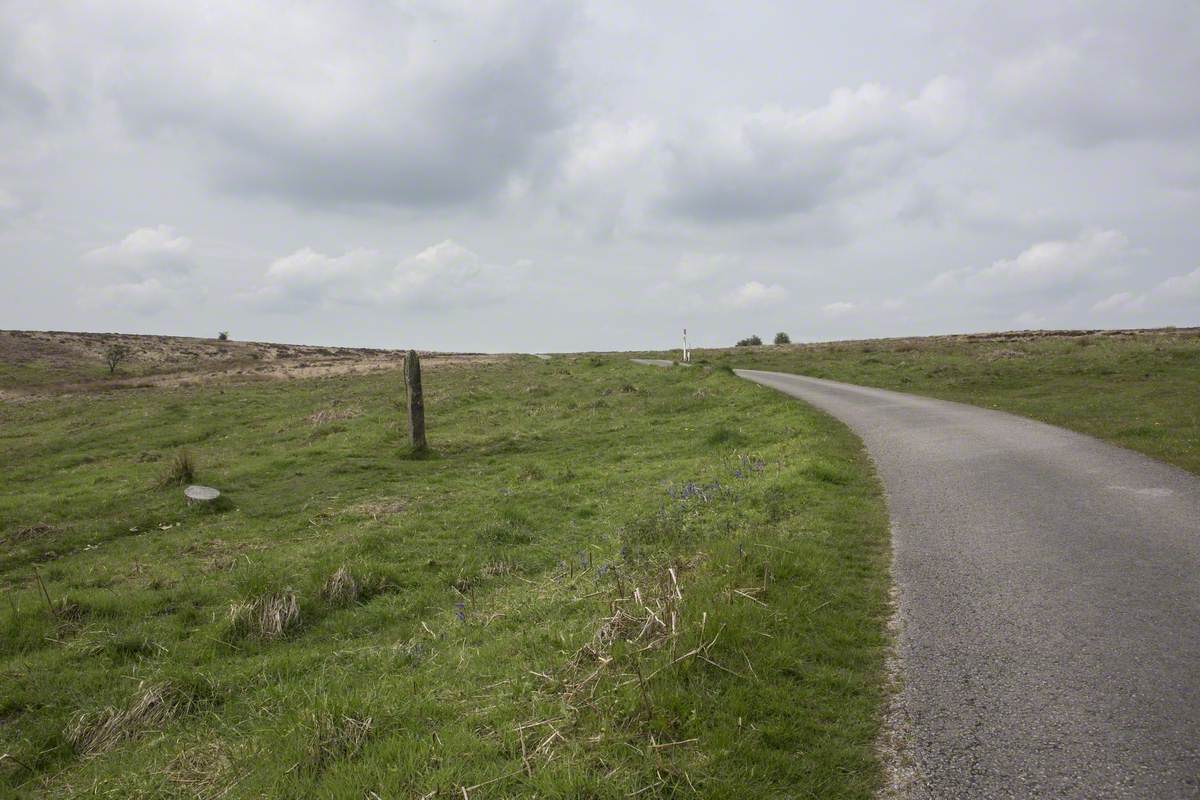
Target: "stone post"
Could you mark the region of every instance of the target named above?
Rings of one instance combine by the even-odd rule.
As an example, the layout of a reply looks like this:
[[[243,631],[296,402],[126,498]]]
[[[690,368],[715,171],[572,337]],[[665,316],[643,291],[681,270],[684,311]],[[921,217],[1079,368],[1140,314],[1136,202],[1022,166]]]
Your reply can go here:
[[[405,373],[407,392],[408,417],[411,445],[414,452],[421,452],[427,449],[425,430],[424,408],[419,357],[415,350],[408,350],[405,359]]]

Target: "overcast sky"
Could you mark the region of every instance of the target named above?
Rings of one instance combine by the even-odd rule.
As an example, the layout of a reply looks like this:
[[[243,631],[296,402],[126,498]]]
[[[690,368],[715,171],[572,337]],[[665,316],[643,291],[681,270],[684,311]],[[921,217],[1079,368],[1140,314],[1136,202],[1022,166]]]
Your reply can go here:
[[[673,347],[685,325],[700,346],[785,330],[799,340],[1047,327],[1113,327],[1200,323],[1200,2],[808,3],[752,2],[389,2],[382,0],[176,3],[2,0],[0,21],[0,328],[111,330],[330,344],[492,351]]]

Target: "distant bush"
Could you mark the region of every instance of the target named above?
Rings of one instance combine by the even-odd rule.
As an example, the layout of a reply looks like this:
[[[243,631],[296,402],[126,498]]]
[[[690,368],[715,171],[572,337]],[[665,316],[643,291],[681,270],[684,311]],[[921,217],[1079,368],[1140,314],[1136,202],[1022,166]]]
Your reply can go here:
[[[220,341],[229,341],[229,335],[228,331],[219,331],[217,338]]]
[[[762,339],[757,335],[752,335],[752,336],[738,341],[736,346],[740,347],[749,346],[758,346],[763,344]]]
[[[790,336],[785,332],[780,332],[775,335],[774,340],[774,345],[779,345],[790,344],[791,342]]]

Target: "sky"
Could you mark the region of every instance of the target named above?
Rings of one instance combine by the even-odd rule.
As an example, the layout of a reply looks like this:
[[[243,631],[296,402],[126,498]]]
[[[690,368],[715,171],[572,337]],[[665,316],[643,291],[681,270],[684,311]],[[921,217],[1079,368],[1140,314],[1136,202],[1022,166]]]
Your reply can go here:
[[[685,326],[694,346],[724,346],[746,336],[786,331],[797,341],[1016,329],[1200,325],[1200,5],[1195,0],[1135,2],[671,2],[291,0],[172,2],[4,0],[0,4],[0,328],[136,332],[322,344],[501,352],[662,348],[676,346]]]

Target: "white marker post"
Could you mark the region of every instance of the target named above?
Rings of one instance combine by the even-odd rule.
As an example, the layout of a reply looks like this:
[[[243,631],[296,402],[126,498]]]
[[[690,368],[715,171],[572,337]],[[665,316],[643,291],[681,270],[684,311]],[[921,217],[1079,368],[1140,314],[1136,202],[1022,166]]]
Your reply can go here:
[[[690,363],[690,353],[688,348],[687,333],[686,327],[683,330],[683,354],[682,359],[683,363]]]

